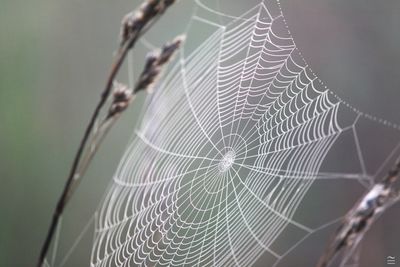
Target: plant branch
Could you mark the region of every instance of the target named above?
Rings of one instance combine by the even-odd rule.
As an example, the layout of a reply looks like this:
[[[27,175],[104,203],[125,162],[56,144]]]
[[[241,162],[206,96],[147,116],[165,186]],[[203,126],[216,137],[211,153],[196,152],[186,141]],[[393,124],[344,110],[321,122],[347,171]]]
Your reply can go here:
[[[86,170],[105,137],[111,128],[121,115],[129,106],[136,96],[137,93],[144,90],[151,92],[154,84],[161,75],[163,68],[171,59],[180,46],[184,39],[183,35],[176,38],[171,42],[164,45],[161,50],[154,51],[148,55],[144,68],[138,80],[133,89],[128,88],[126,85],[115,82],[114,85],[113,100],[106,116],[99,125],[99,128],[94,131],[89,148],[82,160],[80,166],[77,171],[77,173],[85,173]]]
[[[395,183],[399,180],[400,172],[400,159],[389,172],[366,193],[361,198],[357,203],[346,215],[342,223],[329,243],[327,248],[317,264],[317,267],[325,267],[329,266],[340,252],[344,251],[345,255],[342,262],[345,262],[355,250],[362,240],[365,235],[371,227],[382,214],[385,211],[395,203],[400,200],[400,196],[399,191],[395,189]]]
[[[165,11],[169,7],[176,1],[174,0],[146,0],[136,12],[132,12],[125,16],[122,22],[121,37],[120,47],[115,58],[99,101],[94,111],[86,128],[73,161],[66,183],[53,214],[51,223],[40,253],[37,265],[39,267],[43,265],[60,218],[63,212],[83,173],[78,172],[82,156],[92,133],[96,122],[104,105],[110,96],[113,86],[114,81],[130,49],[132,49],[140,36],[149,29],[148,25],[153,25],[153,21],[156,21]],[[89,157],[87,164],[89,163],[94,154]],[[83,171],[86,170],[85,164],[84,166]]]

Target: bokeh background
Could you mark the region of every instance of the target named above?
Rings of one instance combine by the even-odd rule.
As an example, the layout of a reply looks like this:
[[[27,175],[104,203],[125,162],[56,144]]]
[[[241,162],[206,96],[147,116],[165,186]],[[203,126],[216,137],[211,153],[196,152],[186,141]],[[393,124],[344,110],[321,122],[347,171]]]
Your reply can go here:
[[[0,266],[33,266],[48,227],[53,209],[63,186],[78,143],[104,83],[117,42],[121,18],[139,4],[138,0],[107,1],[103,0],[77,0],[63,1],[41,0],[32,1],[0,0]],[[366,0],[301,0],[281,0],[283,11],[298,46],[309,63],[319,76],[334,92],[359,109],[400,125],[399,87],[400,37],[400,2],[395,0],[380,1]],[[57,262],[63,258],[93,214],[115,170],[121,156],[131,136],[144,96],[140,96],[129,111],[114,128],[97,155],[78,191],[70,203],[64,216]],[[384,215],[367,237],[362,247],[362,266],[384,266],[387,255],[400,256],[400,232],[398,228],[400,209],[399,204]],[[365,148],[369,156],[367,169],[372,175],[400,139],[400,132],[374,125],[364,127],[359,134],[369,140]],[[194,0],[181,0],[145,37],[152,44],[159,45],[184,31],[194,6]],[[334,228],[329,228],[309,242],[282,266],[309,266],[322,249],[324,242]],[[64,266],[89,266],[92,231],[89,230]],[[239,15],[260,1],[220,0],[221,12],[234,15]],[[132,57],[134,68],[139,70],[148,49],[141,42]],[[362,192],[358,186],[353,195],[349,192],[333,191],[351,206],[353,200]],[[189,38],[193,45],[202,41],[201,33],[191,32]],[[317,213],[329,213],[330,207],[317,206],[313,207]],[[127,72],[126,68],[119,78],[126,82]],[[209,5],[217,8],[214,0],[203,0]],[[336,156],[337,161],[346,161],[345,157]]]

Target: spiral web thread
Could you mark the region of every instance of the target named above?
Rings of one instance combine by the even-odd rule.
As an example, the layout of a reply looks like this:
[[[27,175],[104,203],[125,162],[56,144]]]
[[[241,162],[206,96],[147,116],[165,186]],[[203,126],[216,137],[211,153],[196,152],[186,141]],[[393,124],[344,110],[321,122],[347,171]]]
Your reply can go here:
[[[98,212],[91,266],[251,266],[262,256],[276,264],[307,237],[335,221],[313,228],[296,220],[295,215],[303,199],[315,180],[345,178],[363,180],[367,185],[371,178],[335,173],[318,172],[323,160],[339,135],[346,131],[354,131],[359,116],[369,116],[354,109],[326,88],[304,61],[289,32],[278,4],[275,8],[262,2],[241,16],[232,18],[229,23],[222,25],[195,15],[191,19],[215,26],[215,32],[187,57],[182,53],[179,60],[160,83],[154,94],[148,98],[141,123],[119,166],[112,183]],[[344,127],[337,121],[340,108],[346,108],[357,114],[352,123]],[[197,1],[198,7],[208,9],[202,2]],[[296,237],[292,240],[287,236],[289,231]],[[283,245],[281,239],[289,240]]]

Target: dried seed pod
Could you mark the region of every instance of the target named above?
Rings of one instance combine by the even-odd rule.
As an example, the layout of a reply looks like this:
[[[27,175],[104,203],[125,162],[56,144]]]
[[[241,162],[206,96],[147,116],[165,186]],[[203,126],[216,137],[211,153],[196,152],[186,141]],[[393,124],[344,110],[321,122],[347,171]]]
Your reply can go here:
[[[154,84],[160,76],[161,72],[163,66],[170,62],[171,59],[175,53],[180,47],[184,40],[185,36],[179,36],[170,42],[165,44],[161,49],[162,50],[157,50],[152,52],[147,55],[145,66],[139,78],[139,80],[135,87],[134,92],[135,94],[139,91],[144,90],[151,91]]]
[[[133,90],[129,88],[125,85],[120,83],[115,82],[114,84],[113,99],[109,110],[106,118],[110,118],[116,116],[116,115],[121,113],[128,107],[131,102],[133,98]]]
[[[156,16],[160,15],[165,12],[167,8],[177,1],[173,0],[146,0],[140,7],[137,11],[130,12],[123,18],[122,23],[120,34],[120,46],[124,45],[130,40],[134,39],[138,37],[142,29],[152,21]]]

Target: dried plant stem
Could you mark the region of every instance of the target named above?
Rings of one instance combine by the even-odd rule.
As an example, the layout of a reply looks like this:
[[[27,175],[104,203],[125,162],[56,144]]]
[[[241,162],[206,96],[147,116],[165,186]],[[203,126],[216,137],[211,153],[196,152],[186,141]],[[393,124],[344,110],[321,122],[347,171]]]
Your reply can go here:
[[[118,117],[114,117],[113,119],[106,122],[104,122],[98,130],[97,129],[93,136],[91,144],[89,146],[88,151],[85,155],[81,161],[81,162],[77,171],[77,173],[82,174],[84,174],[89,166],[94,156],[97,152],[103,141],[110,130],[117,120],[118,120],[119,116]]]
[[[98,148],[99,143],[95,144],[95,149],[89,152],[88,157],[86,157],[82,165],[81,160],[101,111],[108,99],[111,93],[115,79],[130,49],[132,49],[139,37],[144,34],[165,11],[171,5],[176,1],[170,0],[147,0],[142,5],[140,9],[135,13],[128,14],[124,19],[122,27],[122,37],[121,44],[113,63],[104,88],[99,101],[92,115],[83,135],[76,153],[65,185],[62,193],[58,200],[57,205],[53,213],[52,220],[42,247],[40,253],[37,266],[41,267],[44,262],[61,216],[71,196],[79,183],[82,176]],[[106,125],[106,129],[100,132],[100,144],[113,123]],[[115,116],[120,116],[119,111]],[[116,118],[111,120],[115,122]]]
[[[81,175],[77,171],[80,161],[88,140],[92,132],[95,123],[99,115],[101,110],[109,96],[111,91],[113,82],[119,70],[128,51],[127,45],[119,52],[119,53],[115,62],[112,67],[107,81],[106,86],[96,107],[87,126],[84,134],[79,146],[76,154],[65,185],[62,193],[60,197],[55,210],[53,214],[52,221],[45,240],[40,253],[39,260],[37,266],[41,267],[47,254],[48,250],[60,217],[64,210],[65,206],[74,190],[72,189],[79,179]]]
[[[394,166],[387,175],[374,185],[368,192],[363,195],[357,203],[346,215],[342,223],[329,243],[327,248],[317,264],[317,267],[326,267],[331,265],[336,256],[343,251],[344,255],[341,263],[345,263],[352,255],[370,228],[384,212],[394,204],[400,200],[400,196],[399,192],[395,187],[395,183],[399,180],[400,172],[400,159]]]

